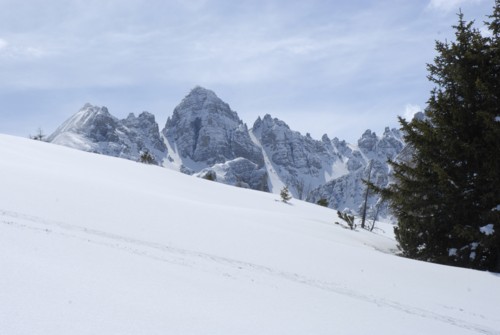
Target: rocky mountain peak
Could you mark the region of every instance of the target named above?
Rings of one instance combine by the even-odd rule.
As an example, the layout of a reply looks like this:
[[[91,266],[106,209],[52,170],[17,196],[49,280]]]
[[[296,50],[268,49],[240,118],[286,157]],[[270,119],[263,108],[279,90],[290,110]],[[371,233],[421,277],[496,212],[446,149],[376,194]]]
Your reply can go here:
[[[90,132],[100,125],[107,126],[116,122],[116,118],[110,115],[106,107],[100,107],[89,104],[91,103],[86,103],[79,111],[63,123],[47,140],[51,141],[58,135],[69,131],[79,133],[85,133]]]
[[[358,141],[358,147],[359,147],[361,151],[366,152],[373,151],[378,140],[376,133],[368,129],[364,132],[362,136]]]
[[[258,118],[255,122],[253,126],[253,131],[255,132],[268,131],[271,129],[276,129],[280,128],[284,131],[286,130],[290,130],[289,126],[283,121],[276,118],[273,118],[270,114],[266,114],[262,120],[259,116]]]
[[[135,160],[139,159],[141,151],[149,150],[158,164],[162,161],[167,151],[166,147],[161,139],[158,126],[153,115],[147,112],[143,112],[137,117],[131,113],[125,120],[120,120],[109,113],[108,108],[95,106],[87,103],[75,114],[66,121],[52,134],[48,137],[48,141],[53,143],[76,148],[82,150]]]
[[[90,103],[86,103],[79,111],[63,123],[53,134],[48,137],[48,141],[53,141],[62,134],[69,133],[77,134],[89,137],[94,139],[97,141],[102,141],[111,138],[115,139],[112,129],[116,129],[117,125],[118,119],[111,115],[106,107],[102,107],[91,105]]]
[[[183,118],[194,118],[198,117],[203,118],[207,118],[211,115],[218,115],[222,116],[226,119],[238,124],[242,123],[236,112],[232,111],[229,105],[223,101],[212,91],[199,86],[197,86],[189,92],[189,93],[174,110],[171,122],[175,122]]]
[[[172,117],[168,119],[162,132],[170,144],[177,152],[180,157],[189,159],[195,162],[204,163],[208,166],[218,163],[222,163],[240,157],[248,159],[261,166],[263,165],[263,158],[261,150],[251,140],[247,128],[234,111],[211,91],[198,86],[191,91],[174,110]]]
[[[187,96],[187,98],[200,98],[203,100],[220,100],[216,94],[213,91],[200,86],[196,86],[191,90]]]
[[[142,124],[147,123],[151,124],[155,123],[156,124],[155,116],[152,114],[146,111],[145,111],[141,113],[136,117],[134,113],[130,113],[127,117],[127,118],[122,121],[129,124]]]

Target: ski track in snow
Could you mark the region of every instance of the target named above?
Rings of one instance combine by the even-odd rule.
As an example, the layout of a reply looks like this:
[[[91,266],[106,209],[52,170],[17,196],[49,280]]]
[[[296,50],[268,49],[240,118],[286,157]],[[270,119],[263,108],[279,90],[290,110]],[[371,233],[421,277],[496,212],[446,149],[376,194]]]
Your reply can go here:
[[[365,294],[348,288],[338,283],[322,281],[295,273],[283,271],[265,266],[200,252],[192,251],[163,244],[145,241],[102,231],[55,221],[50,221],[37,217],[0,209],[0,223],[6,226],[22,229],[27,229],[41,233],[57,235],[124,251],[158,261],[165,262],[181,266],[187,266],[201,271],[213,273],[235,280],[241,279],[259,283],[258,276],[262,275],[290,281],[301,285],[305,285],[326,291],[377,305],[383,308],[390,308],[411,315],[434,320],[481,334],[500,335],[500,331],[491,329],[480,325],[468,322],[452,317],[375,296]],[[269,285],[268,281],[262,281],[261,284]],[[219,266],[214,268],[214,262]]]

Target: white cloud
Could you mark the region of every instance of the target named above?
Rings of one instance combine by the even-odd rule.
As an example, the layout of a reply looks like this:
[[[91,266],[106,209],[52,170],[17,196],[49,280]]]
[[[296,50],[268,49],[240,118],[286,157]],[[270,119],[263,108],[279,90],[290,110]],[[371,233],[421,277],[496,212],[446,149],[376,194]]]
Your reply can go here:
[[[4,49],[8,46],[8,42],[5,40],[0,38],[0,50]]]
[[[459,9],[461,5],[470,4],[474,4],[479,3],[483,0],[430,0],[428,7],[429,9],[443,11],[448,12],[453,11]]]
[[[28,60],[32,60],[42,58],[48,54],[46,51],[39,47],[23,46],[10,45],[4,40],[0,39],[0,50],[3,59],[7,59],[14,62],[19,63]]]

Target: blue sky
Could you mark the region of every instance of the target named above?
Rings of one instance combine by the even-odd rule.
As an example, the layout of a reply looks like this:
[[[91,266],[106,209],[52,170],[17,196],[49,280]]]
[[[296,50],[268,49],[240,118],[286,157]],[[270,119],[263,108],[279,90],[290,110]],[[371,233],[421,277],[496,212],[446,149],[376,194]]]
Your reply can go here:
[[[287,122],[291,128],[319,139],[323,133],[355,143],[365,129],[382,134],[385,126],[398,127],[397,115],[403,116],[425,107],[431,87],[426,78],[426,64],[433,61],[435,40],[451,40],[460,7],[468,20],[475,20],[479,29],[494,5],[494,0],[329,0],[243,0],[239,1],[183,0],[22,0],[0,0],[0,133],[24,136],[35,133],[39,126],[48,134],[88,102],[107,107],[112,114],[120,118],[146,111],[154,113],[161,129],[175,107],[196,84],[210,89],[231,106],[250,127],[258,116],[270,114]]]

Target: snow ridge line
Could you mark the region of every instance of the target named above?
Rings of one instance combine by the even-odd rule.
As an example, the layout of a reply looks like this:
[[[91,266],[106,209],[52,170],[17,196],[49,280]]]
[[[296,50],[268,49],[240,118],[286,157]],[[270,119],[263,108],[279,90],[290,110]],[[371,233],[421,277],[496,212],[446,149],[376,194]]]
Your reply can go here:
[[[58,235],[124,251],[140,256],[181,266],[185,266],[206,272],[218,274],[233,279],[243,279],[257,282],[257,275],[276,277],[299,284],[317,288],[332,293],[338,294],[377,305],[377,306],[391,308],[404,313],[445,323],[450,325],[488,335],[500,335],[500,331],[491,329],[477,324],[471,323],[452,317],[436,313],[416,307],[405,305],[379,297],[365,294],[348,288],[340,284],[309,278],[303,275],[256,264],[190,250],[178,248],[163,244],[141,240],[61,222],[50,221],[37,217],[9,211],[0,210],[0,223],[9,226],[21,229],[27,229],[49,234],[54,233]],[[213,263],[221,265],[214,270]],[[264,280],[262,284],[267,284]]]

